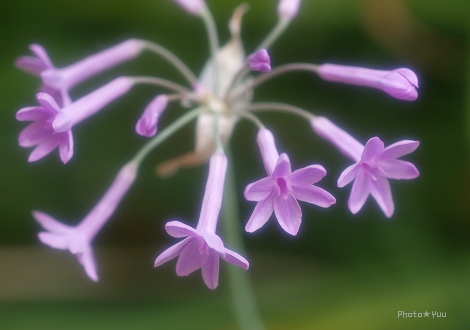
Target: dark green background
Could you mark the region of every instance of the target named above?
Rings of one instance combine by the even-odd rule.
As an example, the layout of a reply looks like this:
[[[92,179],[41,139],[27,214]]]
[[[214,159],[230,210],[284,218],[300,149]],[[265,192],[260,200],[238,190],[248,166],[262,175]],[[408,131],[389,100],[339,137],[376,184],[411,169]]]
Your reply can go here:
[[[288,152],[295,168],[318,162],[326,167],[329,174],[321,184],[337,197],[337,204],[327,211],[304,204],[303,226],[295,239],[284,234],[273,220],[255,234],[244,235],[257,299],[268,329],[467,329],[470,325],[470,248],[469,73],[470,8],[466,0],[431,1],[427,0],[394,1],[319,0],[303,2],[298,19],[270,51],[273,65],[306,61],[316,63],[330,62],[384,68],[411,67],[420,77],[419,99],[412,103],[395,100],[378,91],[326,83],[308,74],[292,74],[268,83],[256,92],[255,100],[273,100],[295,104],[331,118],[363,142],[377,134],[388,144],[405,138],[421,140],[421,147],[410,156],[422,175],[414,181],[391,182],[397,211],[389,221],[371,200],[358,215],[350,215],[346,206],[350,188],[337,189],[334,182],[349,162],[313,133],[305,121],[280,114],[259,115],[275,133],[279,150]],[[226,268],[222,267],[219,288],[213,292],[204,287],[199,272],[187,278],[176,278],[173,262],[158,269],[151,267],[157,254],[173,242],[163,230],[164,221],[177,218],[190,223],[197,220],[207,169],[203,167],[181,171],[174,178],[162,179],[154,175],[154,164],[192,149],[194,132],[189,127],[156,150],[144,164],[140,177],[95,243],[100,279],[98,285],[88,280],[78,263],[69,253],[51,250],[39,244],[36,235],[39,229],[29,213],[36,208],[73,224],[80,220],[103,193],[118,170],[144,142],[133,131],[135,121],[156,90],[142,86],[74,130],[75,155],[64,167],[55,152],[37,163],[27,164],[29,151],[17,146],[17,135],[25,125],[14,120],[16,110],[33,104],[38,81],[12,67],[15,57],[27,54],[30,42],[44,45],[58,68],[130,37],[154,40],[174,51],[198,73],[209,54],[202,23],[169,1],[136,0],[126,3],[106,0],[70,2],[53,0],[1,3],[0,101],[0,327],[6,329],[236,329],[236,322],[231,309]],[[252,125],[241,122],[234,132],[232,145],[240,198],[246,184],[264,175]],[[182,82],[179,76],[164,62],[148,53],[73,90],[78,97],[118,75],[156,75]],[[255,47],[275,22],[276,0],[257,0],[244,19],[242,35],[248,52]],[[218,22],[222,41],[228,39],[227,20],[239,1],[207,1]],[[444,319],[397,319],[398,310],[447,312]],[[174,105],[167,110],[162,126],[178,117],[183,112]],[[241,202],[241,230],[255,204]]]

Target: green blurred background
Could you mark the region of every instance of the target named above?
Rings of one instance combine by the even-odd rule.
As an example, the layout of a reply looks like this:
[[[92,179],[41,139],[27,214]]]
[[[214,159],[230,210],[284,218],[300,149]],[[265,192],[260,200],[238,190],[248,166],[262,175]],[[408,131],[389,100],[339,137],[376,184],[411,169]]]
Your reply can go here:
[[[279,150],[288,151],[295,168],[319,162],[330,172],[322,184],[337,197],[337,204],[328,211],[304,205],[303,225],[297,238],[287,237],[272,220],[256,234],[244,235],[255,294],[267,329],[470,329],[470,164],[469,160],[470,140],[470,3],[466,0],[316,0],[304,1],[297,19],[270,52],[274,66],[290,62],[339,63],[384,68],[411,67],[420,77],[420,98],[411,103],[394,100],[379,91],[326,83],[308,74],[292,74],[263,85],[256,93],[255,100],[273,100],[295,104],[331,118],[363,142],[377,134],[388,144],[405,138],[421,140],[421,147],[409,157],[421,171],[420,179],[391,183],[397,210],[389,221],[370,199],[358,215],[350,215],[346,206],[350,188],[338,190],[334,181],[349,162],[313,133],[304,121],[281,114],[259,115],[275,133]],[[12,67],[15,58],[28,53],[28,44],[42,43],[58,68],[130,37],[157,41],[175,52],[198,73],[209,54],[202,23],[169,1],[135,0],[129,3],[106,0],[68,2],[56,0],[32,1],[2,1],[0,27],[0,87],[1,106],[0,121],[0,329],[237,329],[229,292],[226,265],[222,266],[219,288],[212,292],[205,287],[198,272],[187,278],[176,278],[173,263],[153,270],[153,259],[173,241],[163,232],[164,221],[176,218],[188,222],[197,221],[207,167],[184,170],[168,180],[154,175],[154,164],[192,149],[193,129],[189,127],[159,148],[144,164],[140,176],[119,209],[94,242],[101,281],[97,284],[90,282],[73,256],[66,252],[51,250],[39,244],[36,235],[39,229],[29,213],[35,208],[76,224],[102,195],[117,171],[144,142],[132,132],[136,118],[155,93],[154,87],[139,87],[95,117],[75,128],[75,155],[66,167],[58,161],[57,151],[37,163],[27,164],[29,151],[17,146],[17,135],[24,125],[13,118],[19,108],[33,104],[38,81]],[[264,175],[255,142],[255,132],[251,124],[241,123],[233,134],[232,147],[240,198],[246,184]],[[73,90],[77,97],[119,75],[156,75],[180,81],[178,74],[159,59],[148,53]],[[276,0],[255,0],[244,20],[242,33],[247,51],[251,51],[275,23]],[[239,0],[207,1],[218,22],[222,42],[228,39],[227,21]],[[421,312],[446,312],[446,318],[397,319],[398,311]],[[240,202],[241,230],[255,204]],[[163,126],[183,113],[174,105],[164,114]]]

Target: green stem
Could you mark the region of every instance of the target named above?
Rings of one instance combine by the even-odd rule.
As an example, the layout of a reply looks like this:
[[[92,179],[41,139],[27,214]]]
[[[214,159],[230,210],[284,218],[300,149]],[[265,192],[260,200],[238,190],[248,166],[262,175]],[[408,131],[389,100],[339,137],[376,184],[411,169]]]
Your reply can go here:
[[[256,49],[257,50],[270,48],[271,46],[280,36],[286,29],[289,26],[290,20],[280,19],[271,31],[260,44]]]
[[[151,51],[156,54],[160,55],[173,65],[186,79],[193,87],[197,82],[197,78],[187,66],[175,55],[167,49],[156,43],[148,41],[142,41],[146,49]]]
[[[236,315],[240,329],[245,330],[260,330],[264,329],[263,321],[259,314],[250,278],[249,273],[238,267],[232,265],[228,265],[228,270],[230,290]],[[229,248],[244,254],[245,251],[240,221],[236,184],[233,169],[233,165],[229,145],[225,150],[228,160],[228,166],[225,185],[223,206],[222,211],[222,227],[224,234],[224,240]]]

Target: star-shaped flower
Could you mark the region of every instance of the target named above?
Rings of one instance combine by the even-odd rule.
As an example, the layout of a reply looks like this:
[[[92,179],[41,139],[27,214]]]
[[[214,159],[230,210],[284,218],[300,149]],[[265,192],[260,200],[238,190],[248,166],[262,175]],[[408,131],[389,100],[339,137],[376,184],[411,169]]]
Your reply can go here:
[[[323,189],[313,185],[321,180],[326,175],[326,171],[321,165],[311,165],[292,172],[289,157],[284,153],[278,156],[274,143],[274,139],[268,130],[262,129],[258,134],[258,141],[268,177],[262,179],[248,185],[245,190],[244,195],[247,200],[258,202],[245,228],[249,232],[253,232],[262,227],[268,220],[274,212],[277,219],[281,227],[288,233],[292,235],[296,235],[301,224],[302,212],[297,200],[302,201],[326,208],[335,203],[335,198],[329,193]]]
[[[413,179],[419,176],[419,172],[415,166],[409,162],[397,159],[414,151],[419,145],[419,141],[403,140],[384,148],[384,143],[377,137],[373,137],[366,143],[359,161],[345,169],[338,180],[338,187],[343,187],[354,180],[350,196],[348,202],[349,209],[355,214],[361,209],[370,194],[375,199],[386,216],[390,218],[394,212],[394,204],[388,179]]]
[[[348,202],[348,206],[351,212],[355,214],[362,208],[369,195],[375,199],[386,216],[391,217],[394,212],[394,204],[388,179],[413,179],[419,176],[419,172],[415,166],[409,162],[397,159],[412,152],[417,149],[419,145],[419,141],[406,140],[400,141],[384,148],[384,143],[377,137],[370,138],[364,146],[349,134],[324,117],[316,117],[310,121],[315,132],[333,144],[345,155],[356,163],[345,169],[338,180],[338,187],[343,187],[354,180],[350,196]]]

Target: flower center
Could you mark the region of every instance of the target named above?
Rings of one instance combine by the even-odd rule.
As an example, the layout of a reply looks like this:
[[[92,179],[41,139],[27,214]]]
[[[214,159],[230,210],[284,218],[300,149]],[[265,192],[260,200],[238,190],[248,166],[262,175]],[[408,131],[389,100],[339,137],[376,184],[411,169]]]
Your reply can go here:
[[[367,163],[362,163],[362,168],[375,182],[377,179],[377,177],[383,176],[384,173],[383,172],[379,165],[378,166],[377,162],[371,162]]]
[[[287,185],[285,178],[281,177],[279,177],[278,179],[277,177],[278,195],[278,196],[282,198],[283,199],[287,199],[287,198],[289,194],[290,190]]]

